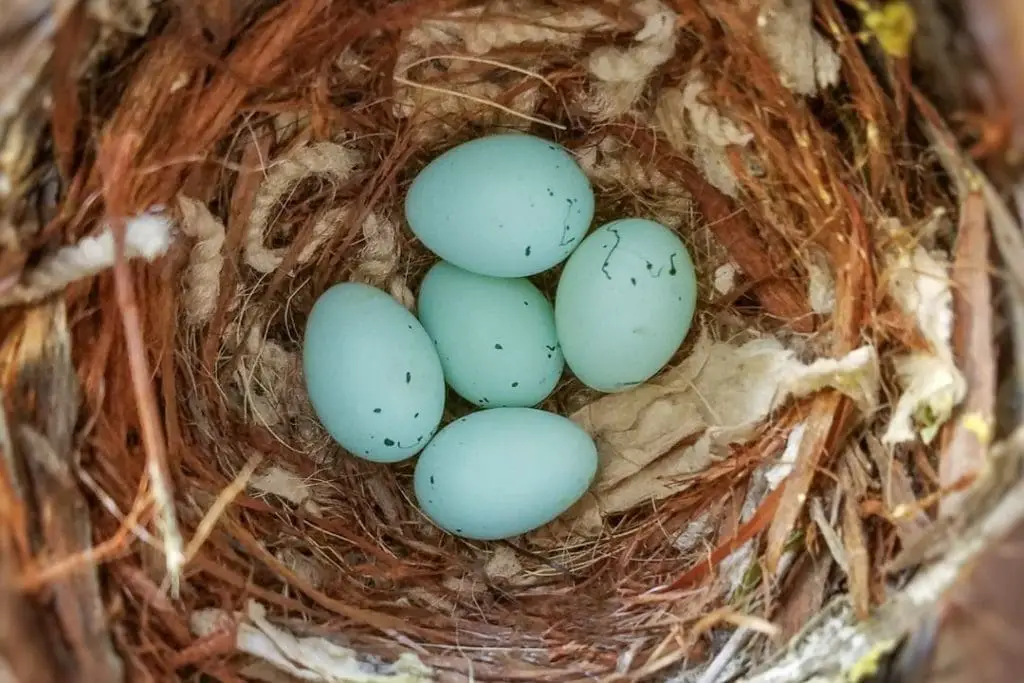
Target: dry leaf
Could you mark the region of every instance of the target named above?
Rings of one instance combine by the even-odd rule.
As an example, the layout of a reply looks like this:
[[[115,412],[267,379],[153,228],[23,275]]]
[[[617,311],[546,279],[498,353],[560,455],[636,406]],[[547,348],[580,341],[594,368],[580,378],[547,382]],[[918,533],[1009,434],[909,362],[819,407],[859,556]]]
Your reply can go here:
[[[780,399],[791,397],[803,397],[825,388],[833,388],[854,400],[864,414],[869,415],[877,408],[880,385],[880,372],[876,350],[871,346],[863,346],[838,359],[825,358],[795,369],[782,386]]]
[[[432,683],[434,679],[433,671],[410,652],[404,653],[392,664],[383,665],[360,659],[356,652],[320,637],[298,637],[267,622],[265,607],[254,601],[249,601],[246,613],[232,615],[220,609],[206,609],[193,612],[190,619],[192,632],[199,637],[204,637],[237,624],[236,646],[239,651],[264,660],[284,672],[301,680],[317,683]]]
[[[602,46],[592,52],[586,61],[588,70],[594,78],[586,106],[598,121],[612,120],[629,112],[639,99],[650,77],[658,67],[670,60],[675,53],[677,37],[676,24],[678,16],[659,0],[639,0],[632,8],[645,19],[644,25],[634,37],[634,43],[628,47]]]
[[[826,256],[819,250],[812,250],[808,265],[808,297],[813,311],[818,314],[829,315],[834,311],[836,300],[836,285],[833,272]]]
[[[889,294],[905,313],[913,319],[935,353],[952,356],[950,346],[953,322],[952,299],[949,271],[950,266],[948,256],[938,251],[930,251],[919,245],[911,248],[896,247],[887,254],[886,270]]]
[[[714,341],[703,330],[693,350],[682,363],[655,380],[632,391],[605,396],[573,414],[571,418],[595,438],[600,458],[599,473],[587,496],[559,519],[558,530],[587,536],[600,532],[603,517],[669,497],[684,487],[682,480],[707,468],[715,459],[728,456],[731,444],[744,443],[771,412],[790,398],[803,396],[831,387],[853,398],[868,413],[876,407],[879,388],[877,360],[873,347],[861,347],[840,360],[822,359],[805,366],[773,337],[759,338],[741,345]],[[775,486],[785,475],[772,475]],[[550,530],[543,531],[534,540],[546,538]]]
[[[950,417],[955,406],[961,402],[966,392],[966,382],[951,360],[924,353],[918,353],[894,358],[895,369],[903,391],[894,409],[889,425],[882,438],[884,444],[895,444],[913,441],[919,434],[924,443],[931,443],[939,429]]]
[[[505,545],[502,545],[497,547],[494,553],[486,563],[484,570],[487,577],[493,581],[505,582],[512,581],[521,575],[523,571],[520,561],[513,549]]]
[[[753,138],[753,134],[743,126],[733,121],[710,104],[705,103],[703,95],[707,89],[702,73],[696,71],[690,75],[683,89],[664,89],[660,97],[654,113],[658,126],[674,150],[694,159],[709,182],[723,193],[735,198],[739,193],[739,184],[727,155],[728,147],[745,147]]]
[[[450,13],[443,18],[423,21],[407,32],[404,42],[405,49],[421,53],[427,48],[451,45],[461,42],[470,54],[482,55],[495,50],[527,43],[540,43],[572,47],[578,45],[588,33],[606,31],[615,27],[605,14],[592,7],[580,7],[561,12],[554,11],[549,7],[533,1],[521,2],[499,1],[484,7],[475,7]],[[398,64],[413,62],[404,52],[399,58]],[[402,72],[396,66],[396,73]]]
[[[625,511],[644,503],[653,503],[673,495],[685,486],[681,481],[685,476],[697,474],[707,468],[713,461],[711,440],[706,434],[692,446],[675,449],[649,466],[618,484],[602,491],[592,491],[566,513],[561,520],[572,533],[584,536],[595,535],[601,531],[603,517]]]
[[[735,287],[736,278],[739,271],[738,267],[734,264],[730,262],[722,265],[715,269],[713,276],[713,286],[716,292],[721,295],[725,295],[732,291]]]
[[[790,431],[784,451],[775,462],[767,464],[763,467],[762,474],[768,485],[768,491],[774,491],[791,473],[796,463],[799,450],[806,428],[806,423],[800,423]]]
[[[631,391],[603,397],[573,414],[571,418],[594,437],[600,454],[600,474],[592,489],[597,492],[606,491],[674,449],[676,445],[710,427],[723,430],[757,426],[770,409],[778,388],[786,376],[800,363],[774,338],[757,339],[738,347],[726,342],[715,342],[703,331],[692,352],[682,363],[651,383]]]
[[[905,230],[898,226],[890,225],[889,230],[894,242],[886,254],[886,270],[889,294],[903,312],[916,322],[918,328],[930,347],[929,352],[916,352],[895,358],[894,363],[898,379],[903,391],[894,409],[890,424],[883,437],[884,443],[893,444],[913,441],[918,435],[928,444],[966,394],[966,381],[953,360],[952,340],[953,316],[948,257],[939,251],[929,251],[922,245],[906,239]]]
[[[773,63],[783,85],[797,93],[808,96],[816,95],[819,90],[835,85],[839,80],[841,60],[830,44],[813,26],[811,0],[777,0],[764,3],[758,19],[758,26],[763,46]]]
[[[574,533],[589,535],[600,530],[602,516],[630,509],[640,503],[660,500],[680,490],[678,479],[704,470],[714,458],[728,455],[728,444],[744,442],[770,411],[782,380],[801,364],[774,338],[756,339],[740,346],[714,341],[703,331],[692,352],[682,363],[654,381],[632,391],[606,396],[576,412],[572,418],[596,439],[600,460],[599,475],[589,494],[560,520]],[[693,438],[696,443],[679,445]]]
[[[311,499],[312,493],[307,482],[294,474],[277,466],[273,466],[266,471],[250,479],[248,487],[262,493],[277,495],[296,505],[304,508],[312,514],[319,514],[319,507]]]

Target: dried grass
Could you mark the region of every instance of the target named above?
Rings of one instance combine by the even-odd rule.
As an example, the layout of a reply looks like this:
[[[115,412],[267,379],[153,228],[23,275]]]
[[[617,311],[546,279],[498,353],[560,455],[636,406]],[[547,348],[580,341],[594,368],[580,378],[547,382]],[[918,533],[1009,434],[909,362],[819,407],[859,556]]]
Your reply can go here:
[[[35,300],[64,285],[75,364],[90,422],[79,438],[97,549],[120,602],[114,637],[131,670],[164,681],[197,669],[221,680],[240,680],[236,633],[259,634],[244,614],[254,598],[297,634],[333,637],[362,656],[394,661],[411,652],[443,680],[640,680],[713,658],[702,635],[727,622],[763,631],[766,618],[808,622],[826,597],[800,592],[801,560],[824,557],[813,526],[823,528],[860,612],[880,602],[878,583],[899,542],[909,544],[931,520],[925,512],[897,516],[951,483],[947,470],[971,476],[978,461],[939,464],[944,479],[930,485],[920,462],[880,445],[887,405],[864,412],[839,391],[826,390],[784,405],[729,455],[683,481],[671,497],[606,518],[599,536],[556,543],[470,543],[437,532],[412,504],[409,466],[381,468],[337,452],[304,402],[297,356],[304,320],[317,294],[350,277],[382,286],[407,305],[430,258],[401,226],[401,199],[408,180],[441,149],[490,130],[514,128],[553,137],[577,153],[599,189],[598,216],[655,215],[676,227],[691,246],[701,276],[701,318],[724,332],[739,327],[779,336],[804,353],[841,359],[866,345],[875,349],[884,390],[895,392],[893,357],[929,348],[916,323],[887,293],[881,268],[885,225],[916,226],[936,208],[957,214],[956,195],[909,120],[913,92],[900,76],[902,62],[885,57],[874,70],[833,0],[816,3],[815,26],[797,27],[813,62],[781,65],[780,43],[764,43],[757,3],[711,0],[700,3],[495,3],[487,8],[445,0],[289,2],[214,3],[194,14],[163,8],[143,42],[115,56],[116,68],[54,85],[54,152],[65,179],[56,214],[22,249],[98,241],[96,224],[111,222],[113,272],[80,281],[100,268],[50,277],[69,247],[18,272],[17,286],[0,287],[0,302]],[[166,257],[150,267],[129,263],[133,242],[123,219],[163,205],[179,226]],[[988,305],[977,274],[989,264],[966,215],[957,254],[957,306]],[[992,412],[991,368],[981,359],[970,368],[969,406]],[[784,481],[762,497],[750,494],[800,426]],[[545,406],[567,415],[594,398],[570,379]],[[752,553],[732,588],[717,570],[741,546]],[[67,568],[58,560],[25,573],[26,584],[42,586]],[[710,519],[702,544],[678,542],[702,512]],[[209,607],[226,620],[190,633],[188,620]],[[737,274],[734,285],[716,294],[712,275],[727,265]],[[69,23],[57,44],[70,55],[84,38]],[[974,335],[956,347],[972,354],[992,340]],[[807,511],[811,499],[834,502],[836,515]],[[772,24],[773,35],[793,36],[794,28]]]

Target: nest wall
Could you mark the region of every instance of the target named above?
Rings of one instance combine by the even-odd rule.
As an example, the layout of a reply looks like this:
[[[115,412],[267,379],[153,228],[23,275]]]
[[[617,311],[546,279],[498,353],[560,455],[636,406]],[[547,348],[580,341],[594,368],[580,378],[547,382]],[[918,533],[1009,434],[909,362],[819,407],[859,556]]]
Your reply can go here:
[[[4,346],[8,379],[46,366],[45,401],[14,397],[16,416],[57,410],[71,422],[42,432],[77,453],[70,471],[88,506],[88,554],[56,553],[25,576],[31,591],[73,580],[83,565],[101,567],[91,597],[106,606],[111,632],[94,623],[72,649],[98,673],[123,668],[139,680],[284,680],[282,672],[304,680],[647,680],[707,666],[737,623],[778,638],[795,634],[839,593],[864,617],[888,598],[887,564],[935,523],[934,501],[978,469],[981,447],[964,421],[946,421],[963,402],[995,433],[996,328],[986,273],[995,258],[974,231],[937,139],[955,147],[942,120],[911,81],[899,24],[859,37],[868,15],[837,2],[441,2],[367,3],[291,0],[152,9],[136,39],[88,35],[95,18],[79,11],[62,26],[53,56],[78,70],[54,81],[45,173],[32,179],[37,230],[21,237],[31,258],[0,293],[13,335]],[[631,215],[654,218],[678,232],[694,255],[700,288],[695,331],[654,387],[657,399],[606,401],[568,377],[543,407],[585,422],[607,446],[646,452],[645,458],[543,532],[500,543],[467,542],[437,531],[414,505],[409,465],[381,466],[349,457],[326,436],[304,396],[299,352],[305,319],[319,293],[343,279],[373,284],[413,310],[418,282],[433,260],[403,225],[402,199],[410,181],[430,159],[461,141],[508,129],[558,140],[576,156],[598,195],[596,222]],[[711,394],[738,362],[750,400],[723,416]],[[654,403],[695,387],[651,436],[638,426]],[[753,641],[734,664],[758,663],[772,649],[764,639]],[[556,272],[536,282],[553,294]],[[470,409],[452,400],[447,419]],[[13,430],[21,449],[34,437]]]

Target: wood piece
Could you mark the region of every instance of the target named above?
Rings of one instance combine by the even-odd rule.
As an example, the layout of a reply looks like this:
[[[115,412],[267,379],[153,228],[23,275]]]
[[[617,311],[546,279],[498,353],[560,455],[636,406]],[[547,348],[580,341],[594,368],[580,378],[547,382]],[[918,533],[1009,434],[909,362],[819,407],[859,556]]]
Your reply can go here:
[[[983,467],[988,445],[995,430],[996,366],[994,343],[992,291],[989,272],[989,235],[986,209],[982,193],[972,190],[963,198],[952,273],[954,320],[953,345],[958,367],[963,371],[967,384],[967,395],[961,407],[959,418],[949,426],[951,437],[939,460],[940,486],[948,489],[964,478],[973,478]],[[940,514],[947,515],[954,513],[964,494],[951,494],[940,502]]]
[[[98,683],[116,683],[124,679],[123,665],[113,648],[96,569],[87,557],[93,540],[86,502],[72,474],[74,430],[77,422],[79,396],[63,302],[54,302],[27,311],[18,327],[10,331],[0,352],[11,371],[4,378],[16,392],[11,398],[12,412],[20,423],[2,429],[3,473],[0,489],[0,509],[9,508],[13,514],[0,515],[5,527],[0,536],[0,582],[6,595],[0,596],[0,623],[16,625],[6,640],[0,633],[0,652],[8,650],[18,658],[29,657],[37,645],[46,648],[45,663],[16,675],[23,681],[47,680],[51,671],[56,680],[85,680]],[[38,570],[71,557],[83,557],[71,570],[52,577],[45,593],[31,594],[20,589]],[[15,540],[16,552],[4,551],[4,538]]]

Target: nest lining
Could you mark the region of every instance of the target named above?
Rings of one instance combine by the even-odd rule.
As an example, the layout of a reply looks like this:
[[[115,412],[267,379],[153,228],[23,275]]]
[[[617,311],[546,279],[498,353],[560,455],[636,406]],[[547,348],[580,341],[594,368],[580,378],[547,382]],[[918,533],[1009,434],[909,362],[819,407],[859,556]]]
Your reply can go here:
[[[143,44],[122,52],[116,77],[93,74],[85,82],[92,97],[55,89],[53,141],[57,166],[68,171],[50,232],[75,245],[42,260],[3,300],[34,303],[70,283],[53,327],[68,327],[87,415],[83,467],[95,539],[116,539],[95,554],[126,598],[112,635],[130,669],[163,677],[199,672],[225,680],[272,676],[238,651],[303,638],[275,669],[305,676],[327,649],[349,647],[346,662],[371,680],[650,678],[720,660],[722,625],[737,623],[789,635],[843,591],[860,616],[885,599],[884,565],[932,521],[923,504],[952,481],[923,439],[960,434],[946,419],[968,391],[953,357],[951,269],[963,264],[947,217],[959,214],[955,196],[905,109],[914,92],[892,56],[859,46],[836,4],[793,2],[760,11],[724,0],[678,10],[655,0],[621,4],[506,3],[452,10],[427,1],[366,11],[298,0],[270,7],[255,2],[236,18],[158,14]],[[319,292],[345,278],[380,286],[411,309],[419,277],[433,261],[401,225],[405,184],[439,151],[487,132],[511,129],[548,136],[572,149],[596,186],[599,221],[627,215],[648,216],[676,228],[693,252],[701,285],[698,325],[712,344],[778,339],[794,369],[823,358],[791,401],[775,403],[700,471],[661,477],[672,493],[601,516],[594,537],[566,533],[482,545],[448,537],[428,524],[411,500],[409,467],[380,467],[339,454],[313,417],[302,388],[298,351],[305,316]],[[568,379],[544,407],[566,415],[596,404],[597,396]],[[103,216],[129,216],[156,206],[175,224],[127,222],[124,256],[155,260],[129,268],[114,248],[122,223]],[[761,659],[766,642],[755,638],[737,662]],[[676,367],[701,346],[696,338],[678,355]],[[888,514],[897,505],[913,511],[907,523]],[[117,263],[118,273],[83,281]],[[552,292],[553,274],[537,280]]]

